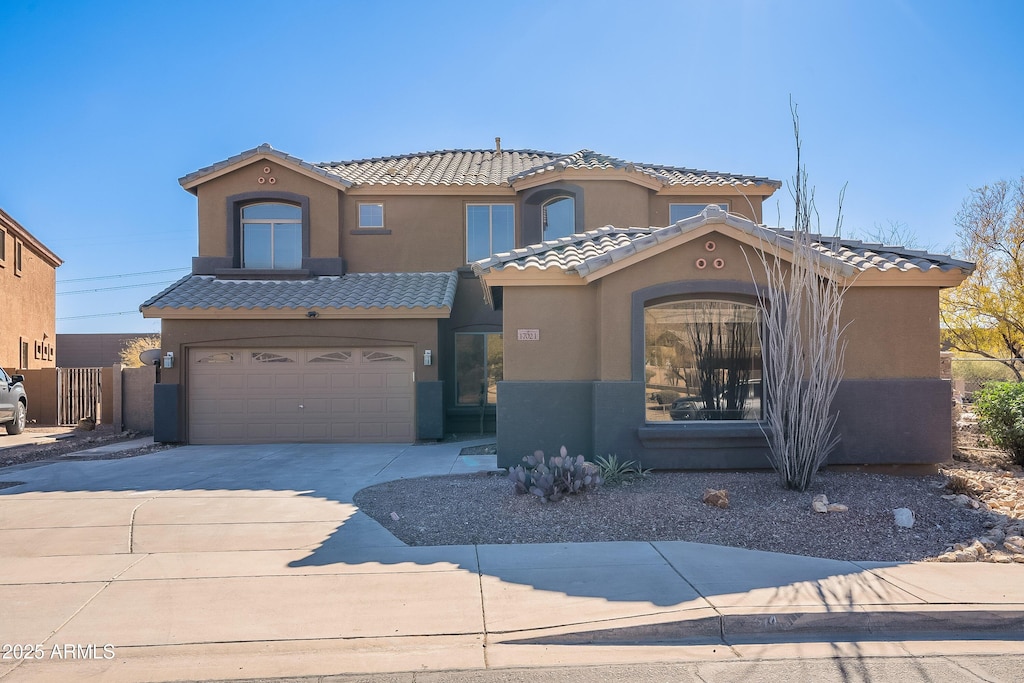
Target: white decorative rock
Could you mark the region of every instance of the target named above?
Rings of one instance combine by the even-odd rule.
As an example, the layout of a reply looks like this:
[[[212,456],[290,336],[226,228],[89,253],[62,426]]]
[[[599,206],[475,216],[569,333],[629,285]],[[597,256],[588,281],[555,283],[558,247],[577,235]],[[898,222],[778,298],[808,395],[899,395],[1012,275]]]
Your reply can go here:
[[[915,521],[915,517],[913,511],[907,508],[898,508],[893,510],[895,524],[900,527],[909,528],[913,527]]]

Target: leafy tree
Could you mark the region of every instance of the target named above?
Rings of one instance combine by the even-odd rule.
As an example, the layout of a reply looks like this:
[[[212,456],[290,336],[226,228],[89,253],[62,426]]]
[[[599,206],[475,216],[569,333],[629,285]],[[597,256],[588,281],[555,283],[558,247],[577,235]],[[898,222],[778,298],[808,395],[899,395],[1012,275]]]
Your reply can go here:
[[[974,274],[958,287],[942,291],[941,309],[943,343],[950,349],[1001,361],[1013,372],[1018,381],[1024,380],[1024,250],[1024,176],[1012,182],[1003,180],[972,190],[956,217],[957,231],[957,256],[977,264]]]
[[[150,335],[134,338],[126,341],[123,347],[119,353],[120,363],[126,367],[143,367],[139,355],[144,351],[151,349],[159,349],[161,344],[161,339],[160,335]]]

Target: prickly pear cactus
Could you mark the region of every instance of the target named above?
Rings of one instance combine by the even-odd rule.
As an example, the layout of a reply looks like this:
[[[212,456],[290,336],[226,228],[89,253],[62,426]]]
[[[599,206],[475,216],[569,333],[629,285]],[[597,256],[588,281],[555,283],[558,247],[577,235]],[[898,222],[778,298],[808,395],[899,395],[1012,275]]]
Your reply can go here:
[[[581,455],[570,457],[565,446],[561,446],[559,455],[546,460],[543,452],[539,451],[523,458],[525,465],[520,465],[510,469],[508,477],[513,483],[516,492],[521,494],[529,492],[539,497],[544,502],[558,502],[567,494],[575,495],[598,488],[602,482],[599,468],[594,464],[589,462]]]

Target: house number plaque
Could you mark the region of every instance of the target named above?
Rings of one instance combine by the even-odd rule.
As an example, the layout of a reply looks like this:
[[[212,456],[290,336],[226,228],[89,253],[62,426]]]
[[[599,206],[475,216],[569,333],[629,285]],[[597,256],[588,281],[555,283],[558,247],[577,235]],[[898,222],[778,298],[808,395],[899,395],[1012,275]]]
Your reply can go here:
[[[539,341],[540,337],[540,333],[539,329],[517,329],[517,340],[522,341]]]

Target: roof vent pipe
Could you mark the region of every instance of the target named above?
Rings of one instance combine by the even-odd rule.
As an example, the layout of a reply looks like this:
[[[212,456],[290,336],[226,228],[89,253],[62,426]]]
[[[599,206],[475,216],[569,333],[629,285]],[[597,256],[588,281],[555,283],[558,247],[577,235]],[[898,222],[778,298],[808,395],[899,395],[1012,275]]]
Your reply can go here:
[[[501,153],[501,138],[499,137],[495,137],[495,143],[496,153]]]

